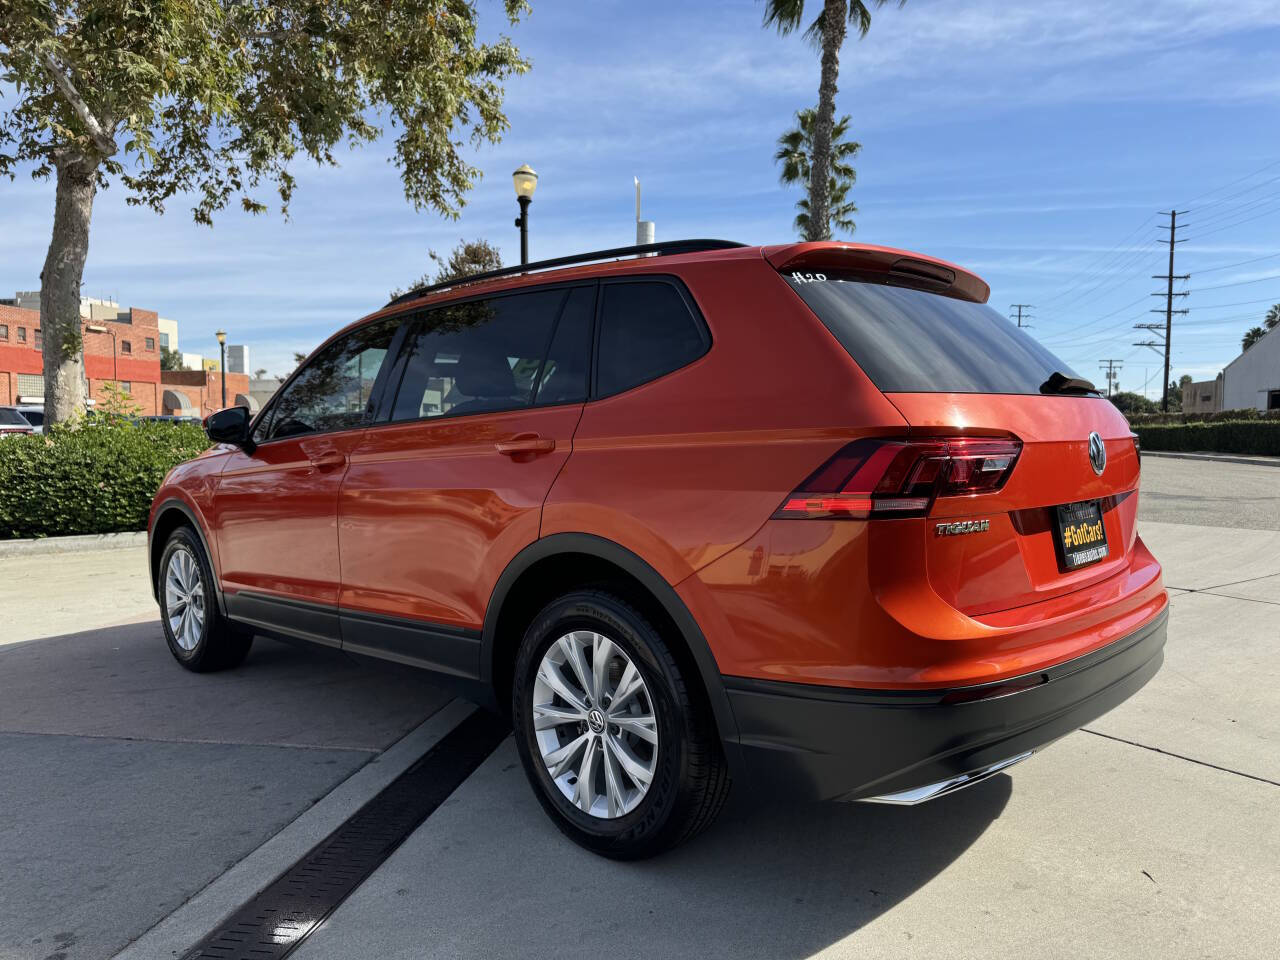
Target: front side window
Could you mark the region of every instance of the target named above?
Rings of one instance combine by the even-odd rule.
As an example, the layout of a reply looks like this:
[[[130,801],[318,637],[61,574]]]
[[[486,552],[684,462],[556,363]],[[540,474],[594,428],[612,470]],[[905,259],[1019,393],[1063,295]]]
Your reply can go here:
[[[572,290],[559,289],[517,294],[441,306],[418,318],[404,346],[405,369],[392,410],[392,420],[407,420],[515,409],[529,406],[556,319]]]
[[[675,286],[661,281],[606,283],[602,289],[597,394],[603,397],[621,392],[675,370],[693,361],[706,352],[709,342],[704,331]]]
[[[315,356],[283,390],[258,429],[259,439],[275,439],[312,433],[359,428],[365,423],[375,383],[398,325],[398,321],[388,320],[363,327],[332,343]]]

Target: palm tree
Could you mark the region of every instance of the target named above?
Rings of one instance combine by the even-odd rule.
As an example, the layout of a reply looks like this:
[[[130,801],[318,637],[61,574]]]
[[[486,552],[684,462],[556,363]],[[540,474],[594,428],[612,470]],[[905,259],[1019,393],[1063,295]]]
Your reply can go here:
[[[845,139],[851,120],[847,114],[834,124],[830,149],[831,171],[828,186],[828,222],[824,234],[830,238],[833,228],[852,234],[857,228],[851,216],[857,212],[856,204],[848,197],[856,181],[856,172],[851,162],[861,150],[861,143]],[[813,134],[817,113],[815,108],[807,108],[796,113],[797,126],[780,136],[775,159],[782,167],[780,179],[784,185],[809,184],[811,177],[810,159],[813,149]],[[810,239],[812,234],[809,212],[811,204],[807,196],[796,203],[800,211],[795,220],[796,229],[803,238]]]
[[[1264,321],[1265,327],[1269,330],[1275,328],[1280,322],[1280,303],[1276,303],[1271,306],[1266,313]]]
[[[846,36],[848,24],[852,23],[863,38],[871,26],[871,6],[882,8],[889,0],[823,0],[822,10],[806,31],[806,36],[821,48],[821,69],[818,106],[814,126],[808,189],[810,210],[806,240],[830,240],[830,184],[832,173],[832,145],[840,51]],[[766,0],[764,26],[772,26],[786,36],[800,27],[804,19],[804,0]],[[906,0],[897,0],[899,7],[905,5]]]
[[[1256,326],[1247,331],[1242,338],[1242,351],[1246,351],[1258,342],[1268,331],[1262,327]]]

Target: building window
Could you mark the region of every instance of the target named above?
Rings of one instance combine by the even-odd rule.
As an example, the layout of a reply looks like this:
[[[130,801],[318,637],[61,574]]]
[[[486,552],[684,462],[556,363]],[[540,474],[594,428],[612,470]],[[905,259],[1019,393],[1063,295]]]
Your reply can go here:
[[[0,341],[7,341],[9,338],[9,332],[7,324],[0,324]]]
[[[119,387],[121,391],[127,394],[131,394],[131,390],[132,386],[131,382],[126,381],[119,382]]]
[[[169,349],[170,343],[168,334],[164,332],[159,332],[159,341],[162,349]]]
[[[145,349],[148,351],[154,351],[156,347],[156,343],[154,338],[149,338],[145,338]]]
[[[42,331],[39,327],[34,330],[34,347],[38,350],[42,349]]]
[[[131,354],[132,350],[130,341],[120,341],[120,352],[123,354]]]
[[[34,374],[25,374],[19,373],[16,377],[17,394],[26,398],[38,398],[44,396],[44,384],[42,375]]]
[[[1268,410],[1280,410],[1280,390],[1274,390],[1269,392],[1268,399]]]
[[[27,339],[27,332],[25,327],[17,327],[17,341],[20,343],[25,343]]]

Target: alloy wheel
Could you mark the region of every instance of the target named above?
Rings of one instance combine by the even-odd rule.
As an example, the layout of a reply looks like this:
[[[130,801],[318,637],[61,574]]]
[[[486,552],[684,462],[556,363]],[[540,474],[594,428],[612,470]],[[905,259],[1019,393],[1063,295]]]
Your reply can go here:
[[[652,697],[640,671],[624,650],[607,637],[594,631],[578,630],[559,637],[544,653],[535,678],[531,708],[534,733],[547,773],[567,800],[586,813],[606,820],[632,812],[644,798],[655,776],[659,748],[657,722]]]
[[[171,553],[165,578],[166,615],[171,633],[180,648],[189,652],[195,649],[203,635],[205,622],[204,593],[199,564],[191,551],[182,546]]]

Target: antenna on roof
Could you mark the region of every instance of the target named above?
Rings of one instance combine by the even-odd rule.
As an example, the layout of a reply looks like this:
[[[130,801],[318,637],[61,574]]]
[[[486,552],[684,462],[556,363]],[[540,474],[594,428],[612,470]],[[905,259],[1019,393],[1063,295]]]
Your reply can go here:
[[[637,177],[633,177],[635,186],[636,214],[636,246],[651,245],[655,243],[655,222],[641,220],[641,189],[640,182]]]

